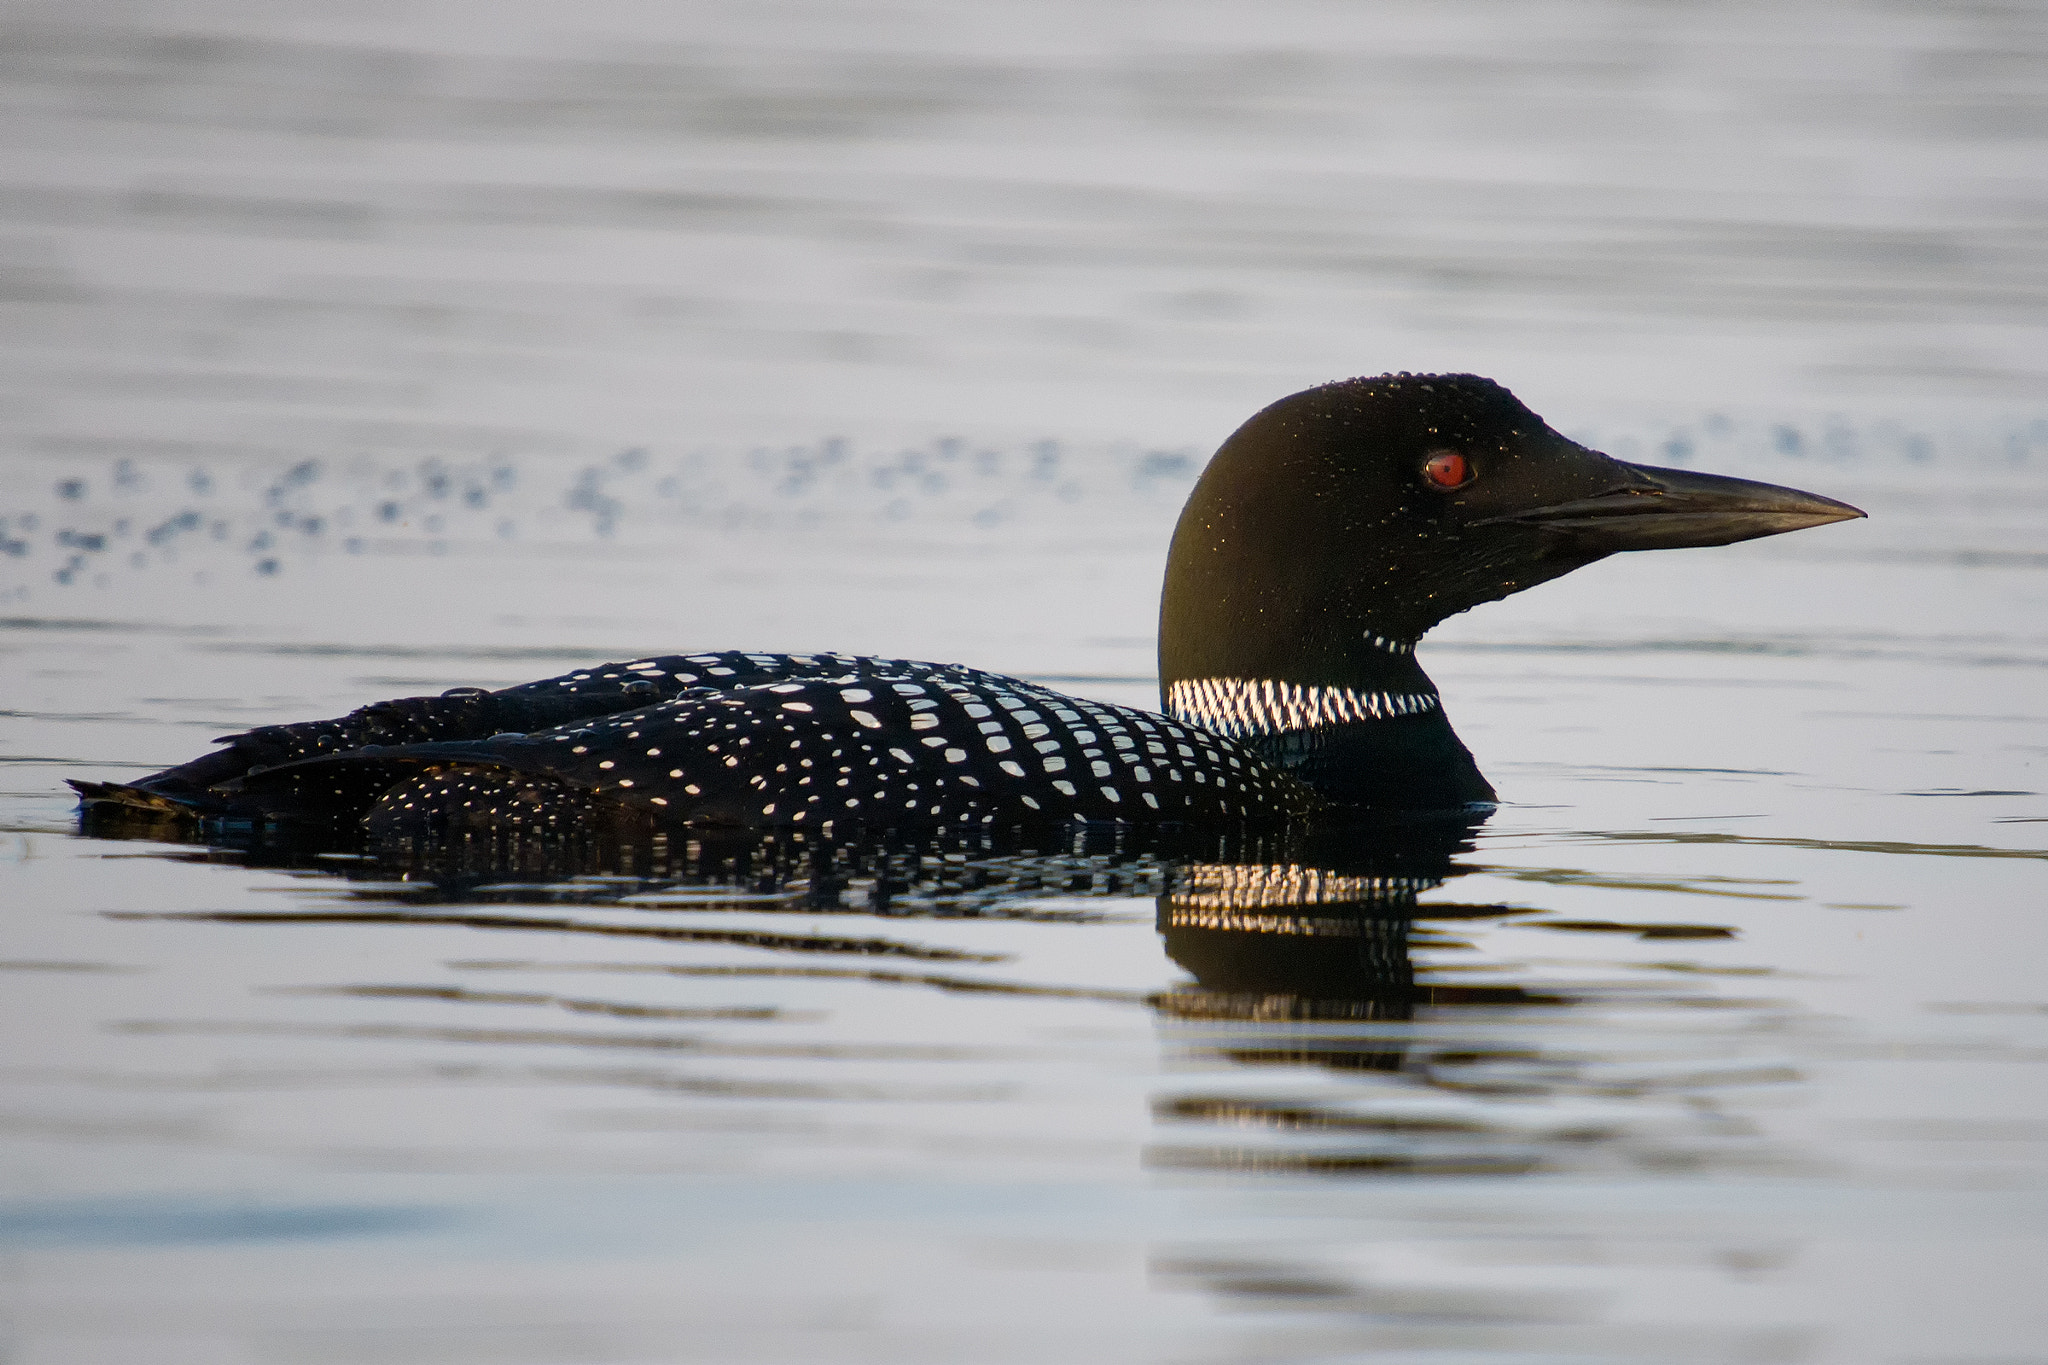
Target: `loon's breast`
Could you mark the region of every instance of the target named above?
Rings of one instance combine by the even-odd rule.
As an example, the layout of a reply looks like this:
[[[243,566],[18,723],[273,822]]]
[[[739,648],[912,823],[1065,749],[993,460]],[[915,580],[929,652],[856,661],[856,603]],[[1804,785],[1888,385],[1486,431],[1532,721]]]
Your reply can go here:
[[[947,827],[1082,820],[1208,825],[1298,817],[1322,804],[1307,787],[1235,740],[1157,713],[1073,697],[1026,681],[953,665],[831,655],[771,655],[733,652],[641,659],[482,695],[466,689],[383,721],[385,743],[332,732],[355,718],[332,722],[326,735],[251,734],[283,758],[237,780],[234,800],[247,813],[285,814],[371,801],[365,815],[381,831],[561,824],[589,798],[699,824],[750,827]],[[545,729],[452,739],[433,702],[477,713],[469,723],[534,708],[545,714],[551,698],[631,707]]]

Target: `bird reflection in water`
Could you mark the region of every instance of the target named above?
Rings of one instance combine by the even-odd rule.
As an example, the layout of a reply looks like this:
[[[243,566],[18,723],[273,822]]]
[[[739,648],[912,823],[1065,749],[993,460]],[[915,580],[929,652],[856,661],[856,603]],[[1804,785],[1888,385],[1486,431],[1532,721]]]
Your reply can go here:
[[[1105,826],[832,840],[793,832],[662,830],[632,821],[584,823],[571,835],[491,833],[446,839],[315,839],[211,824],[212,842],[168,855],[331,876],[344,895],[315,906],[149,913],[140,917],[233,923],[465,928],[520,932],[553,945],[522,960],[448,963],[457,969],[594,970],[714,977],[821,979],[939,990],[960,999],[1094,1000],[1153,1012],[1169,1077],[1151,1096],[1156,1139],[1145,1155],[1153,1170],[1352,1176],[1509,1176],[1597,1169],[1782,1169],[1789,1158],[1715,1100],[1726,1088],[1798,1082],[1796,1072],[1753,1059],[1723,1031],[1781,1002],[1731,1000],[1697,977],[1486,979],[1504,963],[1435,964],[1433,950],[1461,947],[1455,924],[1545,923],[1536,908],[1427,899],[1472,868],[1462,862],[1487,812],[1440,817],[1376,817],[1221,834]],[[944,929],[962,921],[1029,923],[1087,934],[1136,899],[1152,899],[1162,949],[1187,977],[1161,989],[1156,969],[1084,983],[1019,962],[984,935]],[[1653,1047],[1633,1028],[1626,1049],[1587,1048],[1556,1028],[1597,1026],[1607,1006],[1679,1010],[1689,1022],[1720,1021],[1705,1035],[1689,1024]],[[564,943],[635,943],[612,964],[549,962]],[[407,998],[512,1003],[512,995],[442,985],[405,988]],[[88,810],[88,834],[162,837],[163,832]],[[510,1044],[539,1037],[516,1031],[492,1035]],[[349,992],[389,997],[389,983]],[[561,1000],[589,1013],[603,1002]],[[1727,930],[1686,925],[1693,937]]]
[[[824,839],[798,832],[667,830],[639,821],[589,822],[566,834],[512,833],[377,840],[350,831],[207,824],[200,847],[171,856],[328,874],[351,886],[348,910],[205,913],[211,919],[434,923],[735,943],[883,957],[962,959],[977,955],[870,935],[832,943],[818,935],[725,934],[701,927],[509,917],[496,911],[509,904],[594,907],[785,910],[902,919],[1085,920],[1088,912],[1044,907],[1047,899],[1155,897],[1163,949],[1193,980],[1141,998],[1175,1019],[1265,1021],[1407,1020],[1421,1003],[1533,1000],[1514,988],[1418,985],[1409,950],[1419,896],[1458,874],[1455,859],[1490,813],[1483,809],[1431,817],[1377,817],[1222,834],[1107,826]],[[97,837],[191,841],[193,827],[111,807],[88,807],[81,832]],[[1400,1051],[1318,1052],[1308,1059],[1335,1066],[1398,1069]],[[1513,913],[1502,907],[1431,904],[1431,918]]]
[[[1487,988],[1419,986],[1409,946],[1418,912],[1417,897],[1457,874],[1453,856],[1467,850],[1485,812],[1427,820],[1383,820],[1301,830],[1279,856],[1184,862],[1159,900],[1158,925],[1166,951],[1195,981],[1158,997],[1158,1008],[1180,1019],[1261,1022],[1405,1021],[1440,992],[1469,995]],[[1238,1061],[1305,1062],[1356,1069],[1399,1070],[1404,1052],[1392,1043],[1370,1050],[1272,1045],[1232,1051]],[[1455,916],[1468,907],[1432,905],[1431,916]],[[1482,907],[1482,914],[1504,914],[1502,907]]]

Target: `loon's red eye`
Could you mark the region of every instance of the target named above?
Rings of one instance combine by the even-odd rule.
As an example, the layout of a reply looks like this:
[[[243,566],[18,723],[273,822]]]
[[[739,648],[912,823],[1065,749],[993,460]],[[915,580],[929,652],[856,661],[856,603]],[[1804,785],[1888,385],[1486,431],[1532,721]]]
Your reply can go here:
[[[1434,488],[1447,491],[1460,488],[1471,482],[1475,475],[1469,461],[1462,453],[1451,450],[1438,450],[1428,455],[1422,468],[1424,478]]]

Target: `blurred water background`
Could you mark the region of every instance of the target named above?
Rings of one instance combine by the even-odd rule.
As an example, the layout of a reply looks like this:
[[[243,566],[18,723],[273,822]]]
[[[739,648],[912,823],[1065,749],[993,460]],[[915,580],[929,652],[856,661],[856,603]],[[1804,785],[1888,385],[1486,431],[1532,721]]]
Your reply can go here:
[[[2048,1362],[2048,989],[2041,984],[2048,644],[2048,11],[2032,3],[1431,3],[531,4],[9,3],[0,26],[0,1037],[0,1360],[58,1362],[1683,1361]],[[1152,705],[1154,612],[1166,534],[1207,452],[1257,406],[1314,382],[1392,368],[1489,373],[1566,432],[1622,457],[1759,476],[1858,502],[1871,520],[1724,550],[1623,558],[1446,624],[1422,650],[1459,730],[1509,802],[1402,932],[1425,997],[1410,1019],[1332,1020],[1210,999],[1161,946],[1158,866],[1082,860],[1000,897],[917,896],[843,911],[633,877],[453,890],[74,834],[64,776],[116,777],[187,759],[223,731],[662,650],[826,649],[961,661]]]

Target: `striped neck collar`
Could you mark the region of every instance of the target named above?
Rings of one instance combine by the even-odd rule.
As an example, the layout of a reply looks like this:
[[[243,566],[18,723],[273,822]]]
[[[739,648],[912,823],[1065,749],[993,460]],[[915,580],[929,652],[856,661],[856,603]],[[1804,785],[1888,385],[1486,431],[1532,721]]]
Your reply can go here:
[[[1175,681],[1168,690],[1168,709],[1175,718],[1236,739],[1389,719],[1440,709],[1440,700],[1434,691],[1381,691],[1296,684],[1272,679],[1208,678]]]

